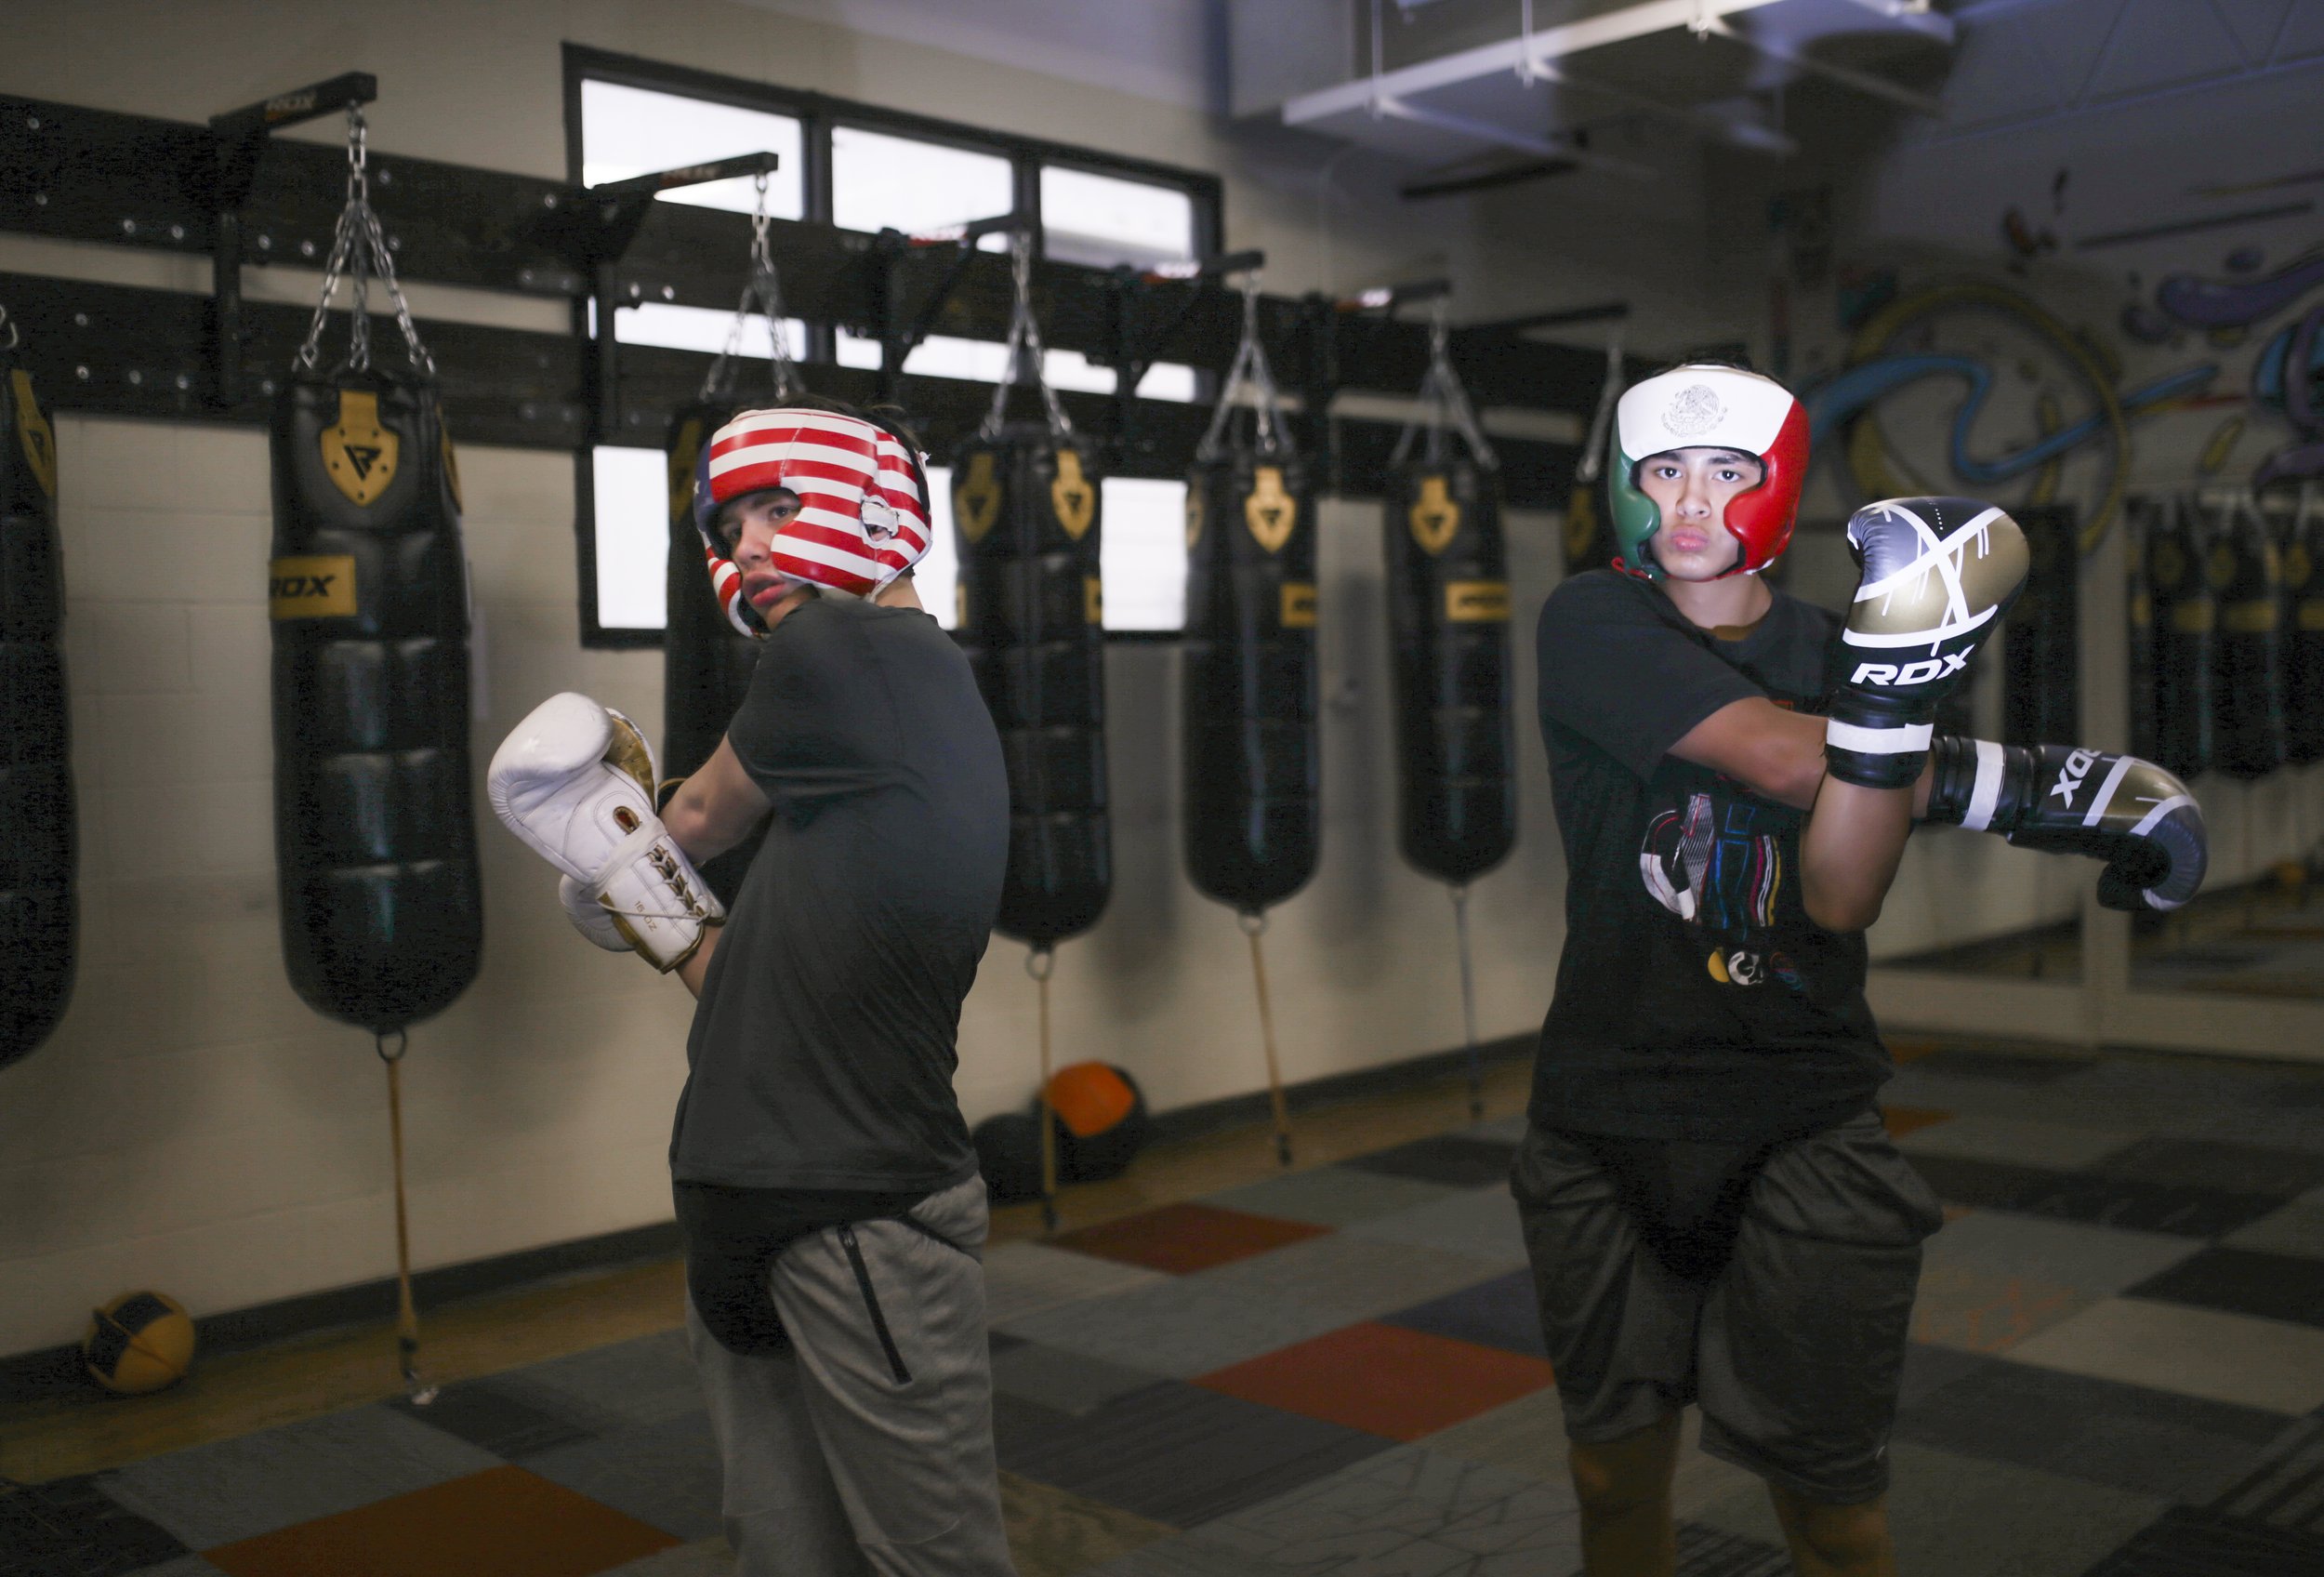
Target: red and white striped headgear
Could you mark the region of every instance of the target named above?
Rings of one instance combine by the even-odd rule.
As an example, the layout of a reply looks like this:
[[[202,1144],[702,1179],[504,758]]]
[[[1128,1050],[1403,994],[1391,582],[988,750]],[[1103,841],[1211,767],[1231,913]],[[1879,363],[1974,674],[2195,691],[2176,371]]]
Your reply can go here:
[[[868,598],[912,566],[928,550],[931,536],[917,458],[895,433],[863,417],[817,409],[794,407],[743,412],[717,430],[696,463],[694,512],[718,602],[731,622],[745,634],[763,634],[764,625],[742,595],[742,579],[719,532],[718,514],[727,503],[754,492],[786,488],[800,498],[799,511],[777,532],[772,550],[772,569],[786,579],[851,597]]]

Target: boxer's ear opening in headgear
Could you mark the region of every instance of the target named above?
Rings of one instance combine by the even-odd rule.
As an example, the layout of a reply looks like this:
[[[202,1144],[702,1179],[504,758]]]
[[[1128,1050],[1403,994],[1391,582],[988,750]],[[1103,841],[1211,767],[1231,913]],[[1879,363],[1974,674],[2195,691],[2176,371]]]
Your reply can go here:
[[[755,493],[785,489],[800,499],[799,511],[776,529],[770,554],[772,571],[786,581],[852,598],[868,599],[904,574],[927,551],[931,537],[925,471],[917,445],[899,425],[832,402],[804,399],[784,407],[741,412],[715,431],[696,460],[694,516],[716,595],[730,622],[746,634],[765,634],[765,623],[742,595],[742,577],[720,534],[720,516],[728,506]]]
[[[1621,550],[1615,566],[1631,575],[1658,580],[1663,573],[1652,555],[1651,540],[1661,523],[1659,507],[1637,484],[1637,466],[1653,456],[1676,449],[1709,447],[1730,449],[1757,457],[1763,470],[1762,482],[1727,501],[1724,526],[1741,547],[1736,564],[1725,574],[1757,574],[1781,554],[1789,544],[1805,480],[1808,457],[1808,423],[1803,405],[1779,382],[1736,366],[1695,361],[1644,380],[1622,394],[1610,434],[1606,475],[1614,531]]]

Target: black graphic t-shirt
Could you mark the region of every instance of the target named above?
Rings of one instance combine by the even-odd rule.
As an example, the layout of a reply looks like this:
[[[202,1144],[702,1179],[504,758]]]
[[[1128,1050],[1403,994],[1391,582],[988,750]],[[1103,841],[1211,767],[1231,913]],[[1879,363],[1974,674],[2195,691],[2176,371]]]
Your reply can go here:
[[[1828,933],[1806,917],[1799,890],[1799,836],[1805,814],[1753,795],[1736,781],[1667,753],[1688,731],[1723,707],[1756,695],[1802,710],[1818,710],[1837,616],[1776,590],[1772,610],[1742,641],[1723,641],[1692,627],[1657,589],[1608,569],[1570,577],[1547,601],[1538,632],[1541,722],[1568,870],[1566,938],[1537,1067],[1530,1118],[1539,1127],[1607,1134],[1750,1145],[1818,1131],[1865,1107],[1892,1069],[1864,997],[1867,951],[1862,933]]]

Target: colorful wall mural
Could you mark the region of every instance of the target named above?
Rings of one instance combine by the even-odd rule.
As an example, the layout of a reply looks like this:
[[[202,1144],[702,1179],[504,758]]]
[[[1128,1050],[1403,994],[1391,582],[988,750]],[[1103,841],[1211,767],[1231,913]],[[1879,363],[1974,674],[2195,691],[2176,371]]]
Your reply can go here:
[[[2083,279],[2046,291],[2028,278],[2022,251],[1991,274],[1967,269],[1908,281],[1899,268],[1839,264],[1829,278],[1838,338],[1796,378],[1812,417],[1814,451],[1844,506],[1895,494],[1959,491],[2010,503],[2073,502],[2080,509],[2085,550],[2112,525],[2133,485],[2225,484],[2264,488],[2324,478],[2324,245],[2268,270],[2256,246],[2230,246],[2216,272],[2174,270],[2147,288],[2134,273],[2122,283],[2131,298],[2111,313]],[[1776,363],[1790,360],[1788,292],[1778,292]],[[2062,264],[2041,269],[2049,282],[2064,281]]]

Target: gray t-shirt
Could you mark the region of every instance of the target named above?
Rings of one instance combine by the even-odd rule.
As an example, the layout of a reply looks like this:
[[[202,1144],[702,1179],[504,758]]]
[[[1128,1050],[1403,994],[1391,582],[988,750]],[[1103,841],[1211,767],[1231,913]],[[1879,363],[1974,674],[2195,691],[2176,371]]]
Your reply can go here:
[[[999,740],[964,656],[926,613],[828,598],[809,602],[783,619],[765,642],[751,686],[727,735],[741,763],[773,803],[767,839],[751,865],[707,971],[688,1045],[690,1077],[679,1105],[670,1159],[677,1181],[779,1189],[935,1190],[968,1179],[977,1163],[952,1087],[959,1006],[973,981],[1001,896],[1010,829],[1008,789]]]

